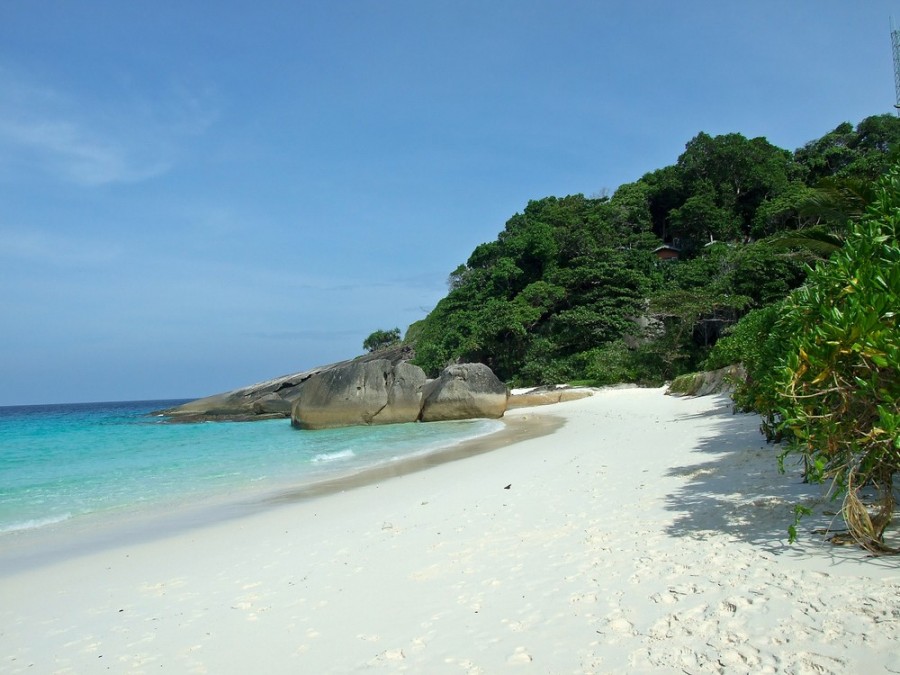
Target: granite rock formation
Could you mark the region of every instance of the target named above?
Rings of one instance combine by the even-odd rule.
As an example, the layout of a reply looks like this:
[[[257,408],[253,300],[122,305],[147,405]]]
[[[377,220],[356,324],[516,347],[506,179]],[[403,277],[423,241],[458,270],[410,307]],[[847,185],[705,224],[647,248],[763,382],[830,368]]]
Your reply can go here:
[[[594,389],[583,387],[572,387],[564,385],[546,385],[544,386],[536,387],[520,393],[513,392],[509,398],[507,409],[547,405],[576,400],[594,395]]]
[[[226,392],[198,399],[174,408],[158,411],[176,422],[225,421],[242,421],[284,418],[290,418],[293,405],[300,397],[306,382],[315,375],[350,364],[380,360],[387,360],[394,364],[409,360],[413,354],[409,348],[401,346],[371,354],[367,354],[351,360],[343,361],[280,377]]]
[[[666,394],[676,396],[705,396],[715,394],[731,393],[734,389],[735,383],[746,378],[746,373],[741,365],[734,365],[715,370],[683,375],[673,380],[667,389]]]
[[[174,408],[158,411],[174,422],[233,421],[291,418],[292,425],[301,429],[317,429],[356,425],[503,417],[509,397],[506,386],[484,364],[464,364],[449,366],[436,380],[428,381],[420,368],[409,363],[412,353],[407,347],[397,347],[259,383],[227,392],[195,400]]]
[[[423,392],[422,411],[419,419],[423,422],[475,418],[501,418],[506,410],[508,399],[508,391],[505,384],[498,379],[488,366],[478,363],[450,365],[440,375],[437,379],[428,383]]]
[[[293,406],[291,417],[293,427],[304,429],[320,429],[345,426],[413,422],[419,418],[421,395],[427,377],[422,369],[407,362],[392,363],[388,360],[353,362],[316,374],[305,383],[302,394]]]

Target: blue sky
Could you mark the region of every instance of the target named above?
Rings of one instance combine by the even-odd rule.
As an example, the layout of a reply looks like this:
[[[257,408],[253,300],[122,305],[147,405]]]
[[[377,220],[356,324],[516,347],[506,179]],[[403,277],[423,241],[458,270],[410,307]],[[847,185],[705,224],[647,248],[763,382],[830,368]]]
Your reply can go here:
[[[200,396],[355,356],[368,333],[420,320],[446,292],[447,275],[532,198],[606,192],[674,161],[699,131],[759,136],[792,150],[839,125],[893,110],[894,93],[889,21],[900,2],[817,0],[730,2],[444,1],[240,2],[7,0],[0,10],[0,405]]]

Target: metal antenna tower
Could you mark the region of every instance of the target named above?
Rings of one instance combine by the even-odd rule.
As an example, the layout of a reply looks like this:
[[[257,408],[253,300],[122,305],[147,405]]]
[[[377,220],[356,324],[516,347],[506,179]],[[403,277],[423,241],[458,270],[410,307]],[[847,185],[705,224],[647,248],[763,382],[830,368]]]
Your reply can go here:
[[[893,19],[891,19],[891,35],[893,55],[895,82],[895,107],[897,111],[897,115],[900,116],[900,30],[894,29]]]

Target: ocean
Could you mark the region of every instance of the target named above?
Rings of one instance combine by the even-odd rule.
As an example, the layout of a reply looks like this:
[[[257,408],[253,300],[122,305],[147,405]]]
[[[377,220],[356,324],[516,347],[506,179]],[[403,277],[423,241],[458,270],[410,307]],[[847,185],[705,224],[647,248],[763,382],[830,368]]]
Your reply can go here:
[[[137,515],[146,519],[157,513],[173,513],[202,504],[226,504],[251,498],[258,502],[270,496],[429,453],[500,430],[503,422],[491,420],[404,424],[311,431],[294,430],[288,420],[242,422],[171,423],[152,412],[184,403],[180,400],[0,407],[0,547],[31,531],[64,529],[69,526]]]

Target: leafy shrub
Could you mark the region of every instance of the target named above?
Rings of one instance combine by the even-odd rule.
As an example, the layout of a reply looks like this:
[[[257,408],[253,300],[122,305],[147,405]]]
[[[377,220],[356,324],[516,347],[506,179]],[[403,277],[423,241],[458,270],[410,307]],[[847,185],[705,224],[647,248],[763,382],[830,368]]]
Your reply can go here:
[[[617,340],[579,355],[581,357],[580,370],[585,378],[595,386],[600,386],[635,381],[635,371],[631,352],[623,340]]]
[[[517,386],[524,386],[538,384],[556,384],[571,381],[573,374],[566,360],[558,355],[556,346],[552,340],[538,335],[532,342],[529,349],[523,366],[516,377],[512,378],[512,385]]]
[[[879,182],[875,200],[862,218],[851,226],[844,246],[827,261],[818,264],[803,287],[791,294],[785,303],[786,323],[793,323],[797,329],[790,340],[783,367],[775,374],[776,410],[793,436],[788,451],[803,456],[810,481],[832,480],[838,494],[844,497],[844,516],[853,537],[870,550],[883,550],[883,535],[894,509],[893,478],[900,469],[900,330],[897,325],[900,306],[900,164]],[[862,505],[859,490],[870,483],[879,495],[873,515]]]
[[[711,351],[704,365],[704,369],[713,370],[735,364],[741,364],[745,372],[743,379],[736,383],[732,396],[738,409],[744,411],[755,411],[763,417],[761,429],[769,441],[781,441],[783,433],[777,409],[780,401],[777,395],[775,381],[778,368],[785,362],[791,337],[797,330],[793,316],[785,311],[784,301],[760,309],[750,311],[718,341]]]

